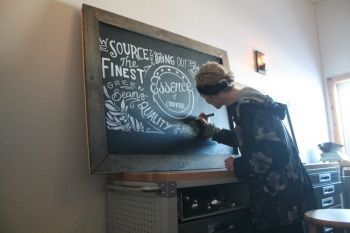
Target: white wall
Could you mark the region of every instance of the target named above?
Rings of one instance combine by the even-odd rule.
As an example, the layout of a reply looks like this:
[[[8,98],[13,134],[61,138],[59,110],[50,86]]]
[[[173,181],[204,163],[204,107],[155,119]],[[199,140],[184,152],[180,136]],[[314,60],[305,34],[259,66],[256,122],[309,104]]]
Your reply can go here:
[[[350,4],[350,0],[325,0],[317,3],[315,6],[320,48],[322,60],[323,74],[324,78],[328,78],[349,73],[350,73]]]
[[[328,119],[329,125],[333,125],[330,102],[326,80],[329,78],[345,75],[350,75],[350,31],[350,0],[324,0],[318,2],[315,5],[315,12],[317,24],[320,49],[322,69],[323,73],[322,74],[324,82],[326,101],[328,112]],[[334,130],[331,126],[329,130],[331,137],[331,141],[334,141]]]
[[[78,0],[55,1],[43,0],[29,1],[21,0],[0,0],[0,185],[0,233],[63,233],[101,233],[106,231],[105,218],[105,195],[103,187],[106,175],[88,175],[88,165],[84,105],[80,26],[80,12],[82,1]],[[245,83],[268,92],[271,96],[288,103],[301,152],[304,161],[312,161],[318,143],[328,140],[324,99],[323,98],[316,29],[312,4],[305,0],[221,0],[215,1],[207,0],[147,1],[127,0],[92,0],[87,3],[176,33],[227,50],[231,66],[239,82]],[[258,48],[266,53],[268,65],[267,75],[263,76],[254,72],[253,63],[253,48]]]

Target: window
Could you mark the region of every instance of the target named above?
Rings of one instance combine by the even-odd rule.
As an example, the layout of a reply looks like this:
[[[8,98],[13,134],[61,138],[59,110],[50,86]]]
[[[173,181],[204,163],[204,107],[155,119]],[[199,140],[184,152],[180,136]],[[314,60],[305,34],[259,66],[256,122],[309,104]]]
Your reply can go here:
[[[335,138],[335,142],[344,145],[345,153],[350,156],[350,74],[347,75],[328,79],[328,84],[330,93],[331,101],[331,106],[333,118],[334,134]]]

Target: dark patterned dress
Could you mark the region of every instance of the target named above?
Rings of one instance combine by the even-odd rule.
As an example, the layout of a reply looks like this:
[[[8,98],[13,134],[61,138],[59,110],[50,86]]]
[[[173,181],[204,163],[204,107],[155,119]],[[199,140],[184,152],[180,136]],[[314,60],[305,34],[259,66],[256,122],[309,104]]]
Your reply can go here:
[[[250,88],[243,88],[237,102],[227,108],[233,117],[235,125],[234,131],[222,130],[217,134],[213,136],[213,140],[228,145],[239,148],[241,156],[234,160],[234,171],[238,179],[244,181],[248,184],[250,191],[250,201],[251,219],[254,231],[257,232],[281,227],[286,225],[301,224],[304,212],[315,207],[315,199],[310,181],[305,169],[301,163],[295,143],[291,138],[287,130],[282,121],[285,116],[285,110],[284,106],[273,101],[270,97],[263,95],[255,90]]]

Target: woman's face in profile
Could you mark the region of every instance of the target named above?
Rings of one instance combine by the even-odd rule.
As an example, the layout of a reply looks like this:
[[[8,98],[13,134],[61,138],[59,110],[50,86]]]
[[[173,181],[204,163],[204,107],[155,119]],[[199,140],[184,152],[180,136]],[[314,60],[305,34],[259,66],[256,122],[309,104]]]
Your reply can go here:
[[[223,102],[221,97],[220,99],[220,93],[219,93],[215,95],[205,95],[201,94],[201,97],[204,98],[207,103],[213,106],[218,109],[222,107],[224,103]]]

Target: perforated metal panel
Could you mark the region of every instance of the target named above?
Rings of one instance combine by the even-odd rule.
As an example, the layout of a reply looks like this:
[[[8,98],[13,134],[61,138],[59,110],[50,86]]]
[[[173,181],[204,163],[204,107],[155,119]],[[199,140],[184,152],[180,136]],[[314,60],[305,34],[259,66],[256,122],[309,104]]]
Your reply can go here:
[[[131,191],[116,190],[112,191],[108,191],[108,206],[107,206],[109,213],[109,224],[108,222],[109,233],[153,233],[160,232],[160,219],[159,202],[156,193],[148,193],[136,191]]]

